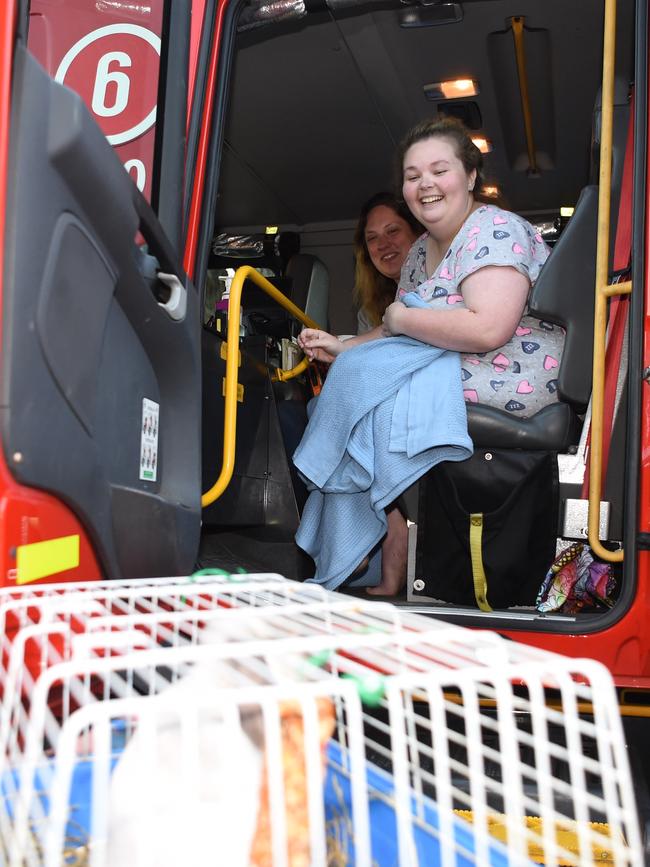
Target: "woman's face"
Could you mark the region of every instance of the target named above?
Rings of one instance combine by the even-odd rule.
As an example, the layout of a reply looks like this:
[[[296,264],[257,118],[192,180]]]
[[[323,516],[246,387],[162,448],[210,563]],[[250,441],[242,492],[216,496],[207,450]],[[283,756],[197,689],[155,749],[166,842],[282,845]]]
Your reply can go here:
[[[400,276],[401,268],[409,250],[417,236],[406,221],[387,205],[377,205],[368,214],[364,235],[366,247],[371,261],[375,268],[383,275],[397,282]]]
[[[468,175],[451,142],[443,137],[434,137],[414,143],[405,153],[403,168],[403,196],[411,212],[433,235],[445,239],[455,234],[467,216],[474,200],[471,191],[477,178],[475,169]]]

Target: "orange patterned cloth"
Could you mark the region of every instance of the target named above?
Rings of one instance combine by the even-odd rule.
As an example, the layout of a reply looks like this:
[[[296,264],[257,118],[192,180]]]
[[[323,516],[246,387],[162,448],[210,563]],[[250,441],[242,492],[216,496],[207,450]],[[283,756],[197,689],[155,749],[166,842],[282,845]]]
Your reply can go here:
[[[285,800],[284,807],[286,820],[287,854],[289,867],[311,867],[307,784],[306,773],[304,724],[301,706],[298,702],[285,702],[280,705],[280,722],[282,749],[283,780]],[[265,755],[260,796],[260,805],[256,830],[251,851],[250,867],[273,867],[270,804],[268,777],[268,763]],[[328,699],[316,699],[319,724],[319,739],[323,768],[325,764],[325,751],[335,726],[335,714],[332,702]]]

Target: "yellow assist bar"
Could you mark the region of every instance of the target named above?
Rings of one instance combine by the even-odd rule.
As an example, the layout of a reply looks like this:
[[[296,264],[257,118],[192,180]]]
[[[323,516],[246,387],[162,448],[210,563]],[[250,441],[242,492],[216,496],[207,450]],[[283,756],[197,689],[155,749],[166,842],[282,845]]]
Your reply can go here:
[[[310,361],[306,358],[302,358],[304,359],[293,368],[289,370],[276,369],[272,377],[272,381],[287,381],[297,376],[308,368]],[[313,328],[317,326],[309,326]]]
[[[239,328],[242,290],[245,280],[249,279],[253,282],[295,318],[308,327],[315,328],[320,327],[254,268],[250,266],[244,266],[237,269],[230,288],[228,314],[224,414],[223,457],[221,472],[217,480],[210,490],[203,494],[201,502],[203,507],[211,505],[222,495],[233,475],[235,458],[239,343]],[[306,359],[290,371],[278,371],[277,379],[288,379],[296,375],[307,367]]]
[[[524,41],[524,25],[525,19],[522,15],[511,18],[520,93],[529,165],[529,171],[536,175],[538,171],[531,113]]]
[[[621,562],[624,556],[623,550],[612,552],[603,547],[599,538],[599,521],[602,484],[603,431],[607,313],[607,299],[613,295],[630,293],[632,288],[631,281],[610,285],[608,281],[610,211],[611,207],[611,177],[616,21],[616,0],[605,1],[602,97],[600,164],[595,298],[593,371],[588,520],[588,541],[596,556],[610,562]]]

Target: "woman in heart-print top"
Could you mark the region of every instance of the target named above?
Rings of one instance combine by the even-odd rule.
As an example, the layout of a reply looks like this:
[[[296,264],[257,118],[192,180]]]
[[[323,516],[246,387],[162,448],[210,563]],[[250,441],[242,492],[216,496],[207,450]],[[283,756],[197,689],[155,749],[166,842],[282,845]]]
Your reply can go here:
[[[557,400],[557,371],[561,361],[564,338],[562,329],[551,323],[537,321],[528,315],[527,304],[530,290],[550,252],[531,225],[516,215],[480,201],[482,157],[464,126],[451,118],[420,123],[405,136],[397,153],[404,202],[426,231],[413,245],[402,268],[396,300],[386,308],[381,324],[370,331],[342,342],[337,337],[317,329],[304,329],[297,341],[310,360],[333,361],[340,353],[350,351],[366,341],[403,335],[436,347],[460,353],[465,400],[485,404],[524,418]],[[380,584],[368,592],[386,595],[397,593],[406,581],[405,555],[383,570]]]
[[[403,334],[441,348],[461,352],[464,393],[467,401],[486,404],[524,418],[557,400],[557,377],[565,336],[562,327],[530,317],[527,306],[529,293],[549,252],[539,233],[522,217],[478,200],[483,183],[481,155],[464,126],[453,118],[423,121],[407,133],[399,148],[397,162],[405,203],[427,232],[416,240],[403,265],[395,301],[386,308],[381,325],[344,343],[326,332],[305,328],[297,341],[310,359],[332,361],[337,355],[369,340]]]
[[[411,307],[420,306],[421,301],[433,310],[466,308],[462,284],[467,277],[488,266],[511,267],[523,275],[532,287],[548,255],[548,250],[541,237],[530,224],[518,216],[492,205],[480,205],[464,222],[431,277],[427,277],[426,258],[428,234],[421,236],[412,247],[403,266],[397,298]],[[559,326],[529,316],[526,306],[512,337],[503,345],[487,352],[462,352],[462,374],[465,399],[470,402],[490,405],[521,417],[528,417],[557,399],[557,372],[564,344],[564,330]],[[413,291],[418,299],[404,297]]]

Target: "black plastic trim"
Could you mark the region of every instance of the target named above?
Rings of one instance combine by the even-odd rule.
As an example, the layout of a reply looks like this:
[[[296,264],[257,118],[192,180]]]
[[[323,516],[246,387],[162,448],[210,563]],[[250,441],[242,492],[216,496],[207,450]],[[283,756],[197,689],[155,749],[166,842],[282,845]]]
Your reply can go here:
[[[632,270],[633,290],[630,299],[628,374],[628,412],[625,447],[626,461],[626,485],[623,514],[625,560],[623,565],[622,592],[605,625],[609,626],[627,614],[637,592],[637,555],[639,547],[638,524],[639,526],[641,451],[642,388],[646,387],[641,376],[643,367],[645,276],[646,264],[645,248],[646,216],[647,155],[648,139],[647,132],[648,68],[648,19],[646,2],[636,2],[635,72],[635,99],[634,191],[632,221]]]
[[[180,254],[182,250],[183,203],[183,180],[186,144],[186,120],[189,56],[191,5],[190,0],[166,0],[163,22],[163,48],[160,62],[157,131],[155,142],[152,177],[159,181],[152,189],[152,204],[160,222],[173,246]]]
[[[246,0],[236,0],[228,5],[223,24],[222,43],[219,59],[216,90],[214,100],[210,137],[210,143],[207,160],[199,235],[193,273],[196,287],[202,293],[205,272],[207,268],[210,251],[210,246],[216,214],[215,207],[221,164],[220,158],[222,151],[227,110],[227,99],[232,71],[237,17]]]
[[[17,0],[17,8],[16,13],[17,17],[16,24],[16,41],[20,41],[27,45],[28,30],[29,26],[29,16],[31,0]]]
[[[214,36],[214,28],[202,26],[202,30],[197,63],[188,134],[184,176],[185,186],[183,208],[183,238],[185,239],[189,217],[189,212],[193,188],[198,146],[204,107],[209,62]],[[208,0],[204,10],[204,21],[215,20],[217,0]]]

